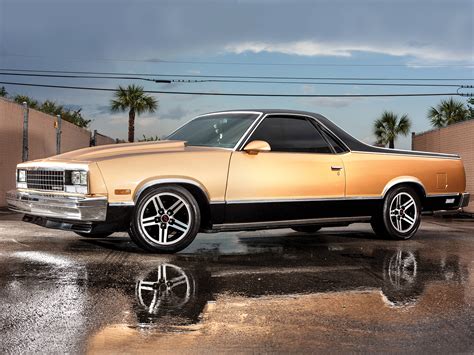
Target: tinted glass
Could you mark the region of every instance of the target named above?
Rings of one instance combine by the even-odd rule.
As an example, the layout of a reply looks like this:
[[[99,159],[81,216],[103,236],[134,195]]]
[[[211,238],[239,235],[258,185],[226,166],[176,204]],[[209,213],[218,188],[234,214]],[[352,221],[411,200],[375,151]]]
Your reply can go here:
[[[187,145],[194,146],[205,146],[229,148],[233,148],[258,116],[257,114],[218,114],[199,117],[189,122],[166,138],[170,140],[182,140],[187,142]]]
[[[341,153],[346,151],[347,149],[343,147],[341,143],[340,143],[329,133],[324,130],[323,129],[322,133],[326,139],[332,146],[334,149],[336,153]]]
[[[279,152],[299,152],[322,153],[332,153],[332,151],[324,139],[315,127],[306,118],[274,117],[269,117],[264,120],[255,131],[250,140],[263,140],[269,143],[272,151]]]

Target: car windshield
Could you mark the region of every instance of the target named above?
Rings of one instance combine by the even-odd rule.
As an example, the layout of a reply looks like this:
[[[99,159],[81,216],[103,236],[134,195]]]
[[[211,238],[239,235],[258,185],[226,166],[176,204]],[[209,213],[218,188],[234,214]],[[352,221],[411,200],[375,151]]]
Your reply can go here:
[[[214,147],[233,148],[259,114],[251,113],[223,113],[198,117],[183,126],[167,137],[170,140],[179,140],[186,141],[188,146],[207,146]]]

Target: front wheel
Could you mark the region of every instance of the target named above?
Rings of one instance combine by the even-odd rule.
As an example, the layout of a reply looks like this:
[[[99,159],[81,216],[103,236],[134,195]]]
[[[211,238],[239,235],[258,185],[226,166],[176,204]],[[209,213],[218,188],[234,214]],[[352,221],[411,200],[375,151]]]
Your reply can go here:
[[[412,238],[418,230],[421,220],[421,205],[419,196],[413,189],[407,186],[401,186],[393,189],[388,192],[384,200],[382,210],[376,215],[372,217],[371,225],[375,233],[380,237],[400,240],[404,240]]]
[[[136,206],[130,227],[129,234],[132,240],[141,248],[151,252],[173,253],[181,250],[187,247],[194,239],[199,230],[201,217],[198,203],[189,191],[179,186],[163,186],[149,190],[141,196]]]

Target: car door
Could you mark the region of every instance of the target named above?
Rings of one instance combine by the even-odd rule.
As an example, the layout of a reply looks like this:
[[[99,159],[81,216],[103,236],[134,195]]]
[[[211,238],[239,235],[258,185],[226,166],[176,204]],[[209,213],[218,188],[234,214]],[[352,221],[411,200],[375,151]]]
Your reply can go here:
[[[341,157],[329,143],[312,119],[303,116],[279,115],[267,115],[247,140],[247,143],[257,140],[268,142],[271,151],[249,154],[242,149],[234,152],[231,157],[226,194],[226,223],[234,223],[276,221],[317,218],[331,216],[332,202],[341,201],[345,193],[345,174]]]

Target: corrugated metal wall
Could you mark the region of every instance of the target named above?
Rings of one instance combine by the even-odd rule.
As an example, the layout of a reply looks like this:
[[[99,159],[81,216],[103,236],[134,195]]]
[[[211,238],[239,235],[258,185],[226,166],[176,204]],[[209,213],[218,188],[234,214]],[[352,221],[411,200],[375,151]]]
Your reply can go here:
[[[5,192],[15,188],[15,174],[16,164],[20,163],[22,159],[23,121],[23,114],[24,110],[22,106],[4,99],[0,98],[0,206],[5,206]],[[32,160],[46,157],[56,155],[56,129],[54,125],[56,117],[31,109],[29,111],[29,155],[28,160]],[[63,120],[61,129],[62,133],[61,140],[61,152],[65,152],[89,146],[91,139],[91,132],[68,122]],[[114,139],[98,134],[101,138],[96,140],[96,145],[111,144],[115,142]]]
[[[451,125],[447,127],[413,135],[412,138],[412,149],[415,150],[459,154],[463,160],[465,168],[467,185],[466,189],[473,196],[474,192],[474,120],[471,120]],[[474,212],[474,197],[471,198],[471,203],[465,210],[468,212]],[[449,185],[449,176],[448,183]]]

